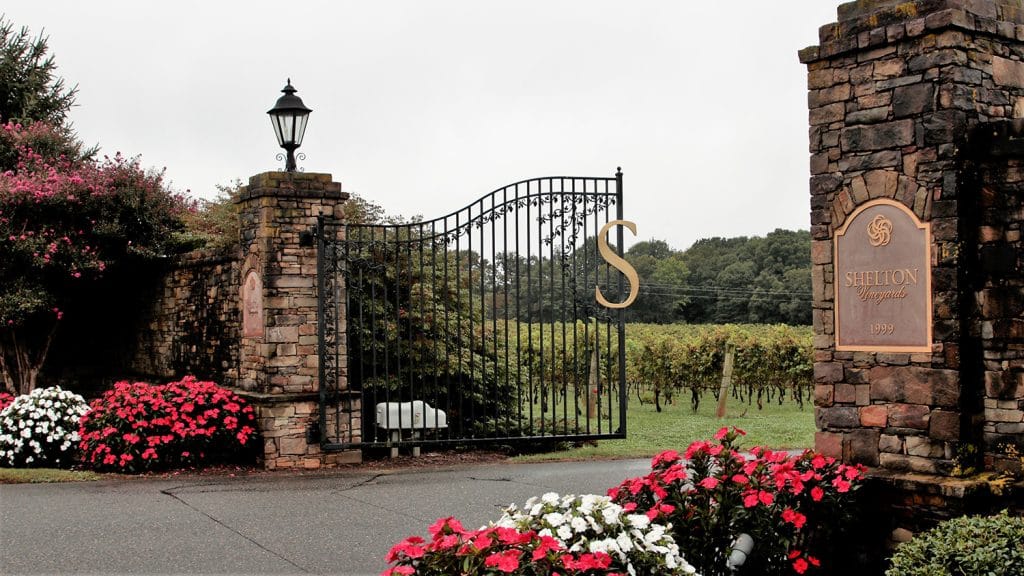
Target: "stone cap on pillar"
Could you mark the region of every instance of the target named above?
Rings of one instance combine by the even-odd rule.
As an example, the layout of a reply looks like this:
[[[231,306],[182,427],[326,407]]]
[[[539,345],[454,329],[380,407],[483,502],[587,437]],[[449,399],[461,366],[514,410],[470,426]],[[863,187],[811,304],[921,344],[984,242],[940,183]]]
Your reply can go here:
[[[800,61],[805,64],[856,50],[870,49],[895,42],[905,37],[914,37],[952,27],[974,32],[979,32],[1014,40],[1024,36],[1024,8],[1015,0],[859,0],[840,5],[837,9],[837,22],[819,28],[819,46],[812,46],[799,51]]]
[[[341,182],[334,182],[331,173],[322,173],[272,171],[251,176],[248,184],[242,188],[236,203],[267,196],[312,198],[344,200],[350,195],[342,190]]]

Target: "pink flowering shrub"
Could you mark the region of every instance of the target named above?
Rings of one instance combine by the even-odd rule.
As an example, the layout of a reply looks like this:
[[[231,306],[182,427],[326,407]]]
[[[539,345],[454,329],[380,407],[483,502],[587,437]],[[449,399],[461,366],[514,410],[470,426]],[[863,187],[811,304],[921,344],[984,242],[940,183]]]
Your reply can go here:
[[[234,459],[239,456],[256,434],[253,408],[234,393],[211,382],[198,381],[189,375],[180,381],[159,385],[122,381],[91,403],[89,412],[80,419],[80,448],[86,465],[98,470],[132,472],[191,466]]]
[[[6,392],[0,392],[0,411],[1,411],[8,406],[13,403],[15,397],[11,394]]]
[[[797,455],[756,447],[749,451],[753,457],[748,459],[736,450],[736,439],[745,434],[742,430],[722,428],[716,436],[717,442],[700,441],[692,443],[683,455],[673,451],[662,452],[652,460],[652,472],[645,476],[629,479],[608,492],[625,510],[647,514],[654,521],[672,524],[676,542],[687,559],[705,576],[723,576],[729,574],[801,574],[820,567],[823,573],[829,573],[822,560],[833,528],[841,525],[840,518],[848,511],[853,491],[859,488],[863,477],[863,467],[848,466],[809,450]],[[740,533],[749,535],[755,545],[741,566],[731,566],[730,554]]]
[[[195,207],[194,202],[168,189],[162,173],[143,169],[138,158],[127,158],[119,154],[98,160],[83,156],[80,146],[66,130],[37,122],[25,126],[10,122],[0,125],[0,276],[0,371],[5,389],[27,395],[34,387],[67,308],[83,294],[82,286],[101,277],[109,267],[184,251],[183,220]]]

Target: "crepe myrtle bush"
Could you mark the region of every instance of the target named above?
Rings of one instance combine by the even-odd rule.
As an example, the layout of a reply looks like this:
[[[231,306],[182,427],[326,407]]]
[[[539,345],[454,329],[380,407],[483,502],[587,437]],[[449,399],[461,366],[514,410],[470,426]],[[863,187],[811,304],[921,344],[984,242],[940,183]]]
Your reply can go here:
[[[160,385],[138,382],[120,381],[92,403],[89,412],[82,417],[80,425],[80,446],[85,464],[98,471],[138,472],[179,467],[192,467],[206,464],[231,462],[248,457],[247,447],[253,446],[256,433],[254,409],[233,392],[210,382],[187,376],[181,380]]]
[[[0,465],[11,467],[68,467],[74,463],[79,439],[79,418],[88,411],[88,405],[81,396],[57,387],[38,388],[30,393],[13,398],[0,412]],[[5,402],[5,398],[0,398],[0,403]]]
[[[846,524],[844,518],[851,513],[853,493],[863,484],[863,466],[849,466],[809,450],[797,455],[754,446],[747,456],[737,451],[737,440],[746,433],[736,428],[721,428],[712,441],[694,441],[682,455],[673,450],[663,452],[652,459],[652,471],[649,475],[626,480],[608,494],[628,512],[647,514],[652,520],[673,525],[673,535],[682,553],[704,576],[722,576],[736,574],[778,575],[801,574],[816,571],[829,573],[826,560],[836,540],[833,531]],[[741,534],[749,535],[754,548],[740,562],[730,557]]]
[[[186,196],[172,192],[163,181],[163,173],[143,169],[138,158],[127,158],[119,154],[95,160],[78,156],[76,144],[66,132],[40,122],[25,125],[9,122],[0,126],[0,148],[15,155],[12,168],[0,171],[0,286],[0,384],[10,392],[25,394],[35,388],[52,342],[69,304],[82,294],[82,284],[97,280],[108,267],[170,255],[188,249],[182,235],[183,217],[196,207]]]

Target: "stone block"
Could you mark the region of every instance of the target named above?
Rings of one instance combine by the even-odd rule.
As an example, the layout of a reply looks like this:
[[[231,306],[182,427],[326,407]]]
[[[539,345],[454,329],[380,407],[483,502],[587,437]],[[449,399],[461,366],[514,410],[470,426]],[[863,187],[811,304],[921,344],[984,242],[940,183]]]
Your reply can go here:
[[[966,114],[959,110],[941,110],[925,117],[922,123],[924,131],[924,144],[930,146],[954,142],[964,134],[967,124]]]
[[[829,68],[809,71],[808,76],[808,82],[807,89],[812,90],[827,88],[833,86],[835,82],[833,69]]]
[[[901,160],[901,156],[899,151],[891,150],[884,150],[868,154],[844,154],[838,161],[838,167],[843,171],[855,171],[898,166]]]
[[[946,441],[955,441],[960,439],[960,414],[956,412],[941,410],[935,410],[930,413],[929,432],[929,437],[935,440]]]
[[[873,70],[873,77],[880,79],[885,79],[899,77],[904,73],[906,65],[903,59],[895,58],[891,59],[881,60],[874,63]]]
[[[298,356],[274,356],[267,361],[266,366],[274,368],[283,368],[299,366],[303,360]]]
[[[858,406],[866,406],[871,404],[870,397],[870,385],[864,384],[860,384],[856,386],[855,393],[855,404]]]
[[[856,397],[854,385],[839,383],[835,385],[834,400],[836,403],[845,404],[851,404],[855,403]]]
[[[816,384],[814,390],[814,405],[820,407],[829,407],[833,405],[834,399],[834,385],[828,384]]]
[[[279,405],[277,406],[261,408],[261,416],[276,418],[292,418],[295,414],[294,406],[290,405]]]
[[[843,381],[843,364],[838,362],[823,363],[815,363],[813,368],[814,380],[817,383],[834,383]]]
[[[886,106],[881,106],[877,107],[861,109],[847,114],[846,122],[848,125],[863,124],[876,124],[888,120],[889,108]]]
[[[870,371],[862,367],[855,367],[851,368],[846,368],[844,372],[845,381],[851,384],[864,385],[869,383],[869,379]]]
[[[815,450],[823,455],[839,459],[843,458],[843,435],[838,433],[819,431],[815,433]]]
[[[304,456],[307,452],[308,444],[304,435],[300,436],[294,436],[284,437],[279,439],[280,449],[280,454],[284,456]]]
[[[916,456],[930,458],[942,458],[945,452],[943,443],[939,442],[933,442],[926,437],[914,436],[906,437],[905,444],[906,453],[911,456]]]
[[[1017,435],[1019,436],[1024,435],[1024,422],[1020,423],[995,423],[995,432],[999,434],[1013,435]]]
[[[939,464],[935,459],[898,454],[880,453],[879,464],[882,468],[895,471],[912,472],[917,472],[927,474],[937,474],[940,470]]]
[[[841,133],[841,141],[842,149],[847,152],[876,151],[911,145],[914,140],[914,123],[910,119],[870,125],[858,125],[844,128]]]
[[[892,427],[913,429],[920,430],[927,430],[929,422],[930,408],[927,406],[908,404],[893,403],[888,405],[888,425]]]
[[[292,343],[297,342],[299,338],[297,326],[281,326],[277,327],[266,328],[266,342],[271,343]]]
[[[323,459],[325,466],[335,466],[351,464],[358,464],[362,463],[362,452],[359,450],[350,450],[348,451],[335,452],[324,454]]]
[[[903,441],[899,436],[886,434],[881,434],[879,441],[879,448],[881,452],[897,454],[903,453]]]
[[[838,190],[842,185],[843,181],[841,175],[833,174],[827,174],[810,177],[810,191],[812,195],[826,194]]]
[[[878,363],[895,366],[909,365],[909,354],[903,353],[880,353],[876,356]]]
[[[992,76],[996,85],[1013,87],[1018,88],[1024,88],[1024,62],[1009,59],[998,56],[992,56]]]
[[[812,109],[839,102],[843,102],[849,99],[851,95],[851,88],[849,84],[844,83],[827,88],[815,90],[808,92],[808,108]]]
[[[838,102],[820,107],[809,110],[809,122],[812,126],[817,125],[826,125],[842,121],[845,115],[845,104],[842,102]]]
[[[869,466],[877,466],[879,462],[879,441],[880,433],[876,430],[855,430],[846,435],[844,442],[844,460],[849,463],[862,464]]]
[[[1019,423],[1024,421],[1024,414],[1021,410],[993,408],[986,408],[984,411],[984,417],[987,422]]]
[[[811,259],[812,263],[821,265],[831,263],[832,259],[832,243],[828,241],[814,241],[811,245]]]
[[[867,172],[864,176],[864,180],[868,195],[870,199],[881,198],[893,198],[896,193],[899,180],[899,176],[897,172],[892,170],[874,170]]]
[[[826,408],[818,408],[816,415],[818,416],[819,424],[819,428],[858,428],[860,425],[859,409],[857,407],[841,406]]]
[[[887,426],[888,408],[884,405],[873,405],[860,407],[860,425],[866,427],[874,427],[883,428]]]
[[[894,89],[892,102],[893,108],[893,113],[896,118],[902,118],[932,111],[934,109],[935,87],[931,82],[898,87]]]
[[[915,366],[879,366],[871,369],[870,375],[871,389],[871,400],[891,402],[901,402],[949,407],[957,406],[959,398],[959,376],[957,371],[951,370],[924,368]]]

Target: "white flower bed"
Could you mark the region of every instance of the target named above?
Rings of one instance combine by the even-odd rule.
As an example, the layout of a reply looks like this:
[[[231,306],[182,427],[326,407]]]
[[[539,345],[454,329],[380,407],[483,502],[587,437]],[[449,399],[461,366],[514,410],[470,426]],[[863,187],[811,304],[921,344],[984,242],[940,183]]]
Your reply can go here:
[[[41,467],[45,466],[66,467],[73,463],[79,440],[78,427],[79,419],[89,410],[89,406],[81,396],[57,387],[36,389],[29,394],[16,397],[11,405],[0,412],[0,465],[10,467]]]
[[[529,499],[522,510],[513,505],[506,509],[496,526],[536,531],[539,536],[549,536],[555,538],[570,552],[577,554],[603,552],[622,563],[631,575],[646,574],[695,574],[697,570],[685,560],[669,531],[670,526],[654,523],[644,514],[628,514],[608,497],[596,495],[559,495],[555,493],[547,493],[541,497]]]

